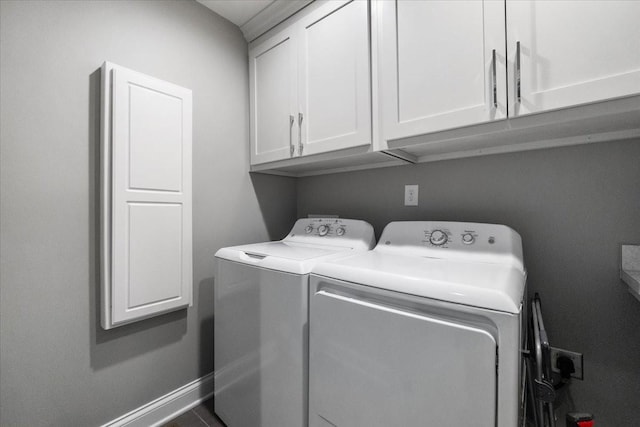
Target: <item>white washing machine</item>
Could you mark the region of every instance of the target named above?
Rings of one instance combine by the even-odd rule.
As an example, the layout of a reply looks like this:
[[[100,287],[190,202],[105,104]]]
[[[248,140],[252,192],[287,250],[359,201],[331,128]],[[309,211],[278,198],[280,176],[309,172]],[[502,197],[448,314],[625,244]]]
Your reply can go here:
[[[368,251],[375,245],[374,229],[365,221],[329,218],[298,219],[291,231],[282,241],[261,243],[220,249],[216,254],[217,268],[214,286],[214,401],[216,414],[230,427],[299,427],[308,425],[308,281],[311,268],[319,261],[333,259],[359,251]]]
[[[523,388],[521,383],[524,316],[522,311],[526,280],[520,236],[510,228],[498,225],[448,222],[391,222],[384,230],[375,250],[316,265],[313,269],[310,284],[310,343],[309,426],[316,427],[433,426],[516,427],[519,421]]]

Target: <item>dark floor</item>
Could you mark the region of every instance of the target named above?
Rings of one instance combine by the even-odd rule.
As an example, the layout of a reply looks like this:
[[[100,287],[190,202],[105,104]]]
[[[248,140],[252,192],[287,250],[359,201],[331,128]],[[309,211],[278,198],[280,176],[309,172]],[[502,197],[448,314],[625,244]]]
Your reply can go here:
[[[225,427],[225,425],[214,413],[213,398],[210,398],[199,405],[163,425],[162,427]]]

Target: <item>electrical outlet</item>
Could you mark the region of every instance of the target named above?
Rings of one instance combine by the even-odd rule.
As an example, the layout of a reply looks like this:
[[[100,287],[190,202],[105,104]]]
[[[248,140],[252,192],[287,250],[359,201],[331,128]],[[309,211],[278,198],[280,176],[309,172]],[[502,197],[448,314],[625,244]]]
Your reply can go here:
[[[584,378],[583,365],[583,354],[549,346],[551,362],[551,368],[553,372],[560,373],[560,370],[557,366],[557,361],[559,357],[563,356],[568,358],[572,361],[574,366],[575,372],[571,374],[571,377],[581,380],[585,379]]]
[[[405,190],[404,205],[407,206],[418,206],[418,198],[419,186],[417,185],[405,185]]]

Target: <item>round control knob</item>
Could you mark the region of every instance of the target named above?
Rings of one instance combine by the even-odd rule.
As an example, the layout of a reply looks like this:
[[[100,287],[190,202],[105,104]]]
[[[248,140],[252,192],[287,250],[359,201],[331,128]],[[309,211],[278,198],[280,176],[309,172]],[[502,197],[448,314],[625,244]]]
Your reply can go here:
[[[470,233],[466,233],[462,235],[462,242],[467,245],[473,244],[475,241],[475,237]]]
[[[328,234],[329,230],[329,226],[327,225],[321,225],[318,229],[318,231],[320,236],[324,236]]]
[[[344,235],[346,231],[344,227],[339,227],[336,231],[336,232],[338,236],[342,236]]]
[[[312,225],[308,225],[305,229],[305,232],[308,234],[312,232],[313,231],[313,227]]]
[[[430,236],[430,243],[434,245],[439,246],[445,244],[447,241],[447,234],[444,232],[440,230],[433,230]]]

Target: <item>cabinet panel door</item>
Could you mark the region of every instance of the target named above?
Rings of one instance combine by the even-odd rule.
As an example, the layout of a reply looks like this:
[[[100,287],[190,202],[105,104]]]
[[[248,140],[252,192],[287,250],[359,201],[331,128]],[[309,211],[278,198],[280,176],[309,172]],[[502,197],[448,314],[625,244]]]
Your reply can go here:
[[[421,134],[483,122],[506,117],[506,91],[504,5],[502,1],[489,0],[485,1],[426,1],[398,0],[391,2],[381,2],[382,31],[379,59],[383,137],[388,140]]]
[[[369,20],[368,1],[338,2],[332,0],[303,19],[299,28],[300,39],[299,54],[301,67],[299,71],[299,79],[300,132],[299,137],[303,146],[302,155],[312,154],[367,144],[371,144],[371,113],[369,47]]]
[[[251,164],[256,164],[285,159],[293,156],[295,148],[293,144],[295,129],[294,116],[297,117],[297,52],[295,46],[295,40],[292,36],[293,31],[287,30],[274,36],[249,51],[250,65],[250,100]]]
[[[640,93],[640,1],[533,1],[507,0],[507,34],[509,57],[510,115],[514,116],[550,110]],[[520,42],[520,54],[521,102],[517,101],[516,72],[517,42]]]
[[[103,276],[103,308],[102,325],[106,329],[188,306],[192,301],[191,138],[192,110],[192,96],[190,90],[111,64],[105,64],[103,71],[107,77],[104,90],[107,101],[104,108],[111,116],[105,121],[103,178],[104,182],[103,211],[103,235],[105,254]]]

